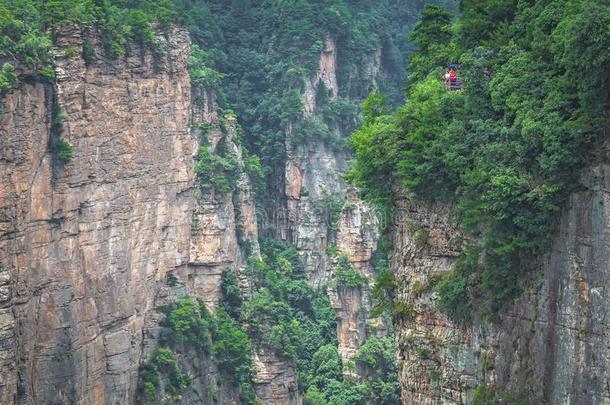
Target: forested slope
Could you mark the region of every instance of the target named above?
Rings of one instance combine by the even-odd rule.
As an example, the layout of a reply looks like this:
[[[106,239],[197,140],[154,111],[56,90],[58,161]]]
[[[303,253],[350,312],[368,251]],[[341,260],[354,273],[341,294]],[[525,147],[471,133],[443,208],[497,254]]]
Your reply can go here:
[[[437,285],[440,307],[457,319],[469,319],[475,306],[481,314],[491,316],[518,292],[518,276],[538,268],[558,223],[559,213],[571,192],[578,190],[579,170],[597,158],[590,153],[603,142],[607,126],[608,90],[608,26],[610,11],[604,2],[523,1],[465,2],[461,4],[462,16],[453,24],[451,14],[435,6],[428,6],[412,35],[418,49],[409,60],[407,102],[394,113],[388,115],[382,95],[373,95],[366,101],[366,124],[358,129],[350,141],[357,155],[349,176],[370,201],[391,205],[391,190],[384,186],[389,182],[405,187],[423,200],[451,203],[459,222],[478,242],[470,245],[450,276]],[[459,73],[465,83],[465,91],[448,92],[442,82],[445,65],[459,63]]]
[[[390,271],[378,279],[376,290],[394,316],[402,399],[408,403],[598,404],[608,401],[607,383],[610,366],[601,342],[607,338],[607,291],[610,272],[607,259],[608,202],[608,80],[610,8],[608,2],[576,1],[462,1],[458,17],[437,6],[427,6],[412,34],[417,49],[409,60],[406,101],[399,109],[387,107],[382,94],[373,94],[364,102],[364,123],[349,139],[357,156],[347,177],[360,188],[365,199],[393,213],[387,232],[391,236]],[[447,65],[457,66],[458,75],[464,82],[464,91],[449,91],[442,82]]]

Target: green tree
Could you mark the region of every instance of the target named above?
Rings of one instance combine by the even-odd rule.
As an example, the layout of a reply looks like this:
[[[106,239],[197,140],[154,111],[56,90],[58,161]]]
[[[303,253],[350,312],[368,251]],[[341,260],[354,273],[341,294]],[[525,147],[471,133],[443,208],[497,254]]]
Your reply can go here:
[[[423,79],[433,72],[439,77],[441,73],[439,67],[445,66],[448,62],[453,62],[456,55],[454,49],[455,45],[452,39],[452,27],[451,23],[452,15],[440,6],[431,4],[426,4],[421,15],[421,20],[415,27],[410,36],[411,41],[416,44],[417,50],[411,54],[409,59],[408,80],[409,85]]]
[[[238,320],[241,312],[241,306],[243,301],[236,273],[233,269],[225,268],[222,273],[221,278],[221,291],[222,297],[221,302],[221,306],[233,319]]]

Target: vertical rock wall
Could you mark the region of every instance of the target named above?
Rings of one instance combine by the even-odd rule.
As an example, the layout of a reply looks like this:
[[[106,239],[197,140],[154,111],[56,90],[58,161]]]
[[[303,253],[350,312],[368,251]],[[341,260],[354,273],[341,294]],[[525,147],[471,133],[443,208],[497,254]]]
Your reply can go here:
[[[607,346],[610,309],[607,293],[610,286],[610,168],[607,148],[601,147],[597,151],[602,160],[584,171],[582,175],[584,190],[572,195],[562,215],[559,229],[542,270],[522,283],[523,294],[500,313],[498,322],[491,324],[478,319],[471,325],[455,325],[434,308],[435,295],[426,286],[434,276],[448,271],[459,251],[459,241],[462,237],[450,220],[449,207],[421,205],[407,198],[400,199],[393,235],[395,249],[390,262],[400,282],[397,299],[412,303],[416,313],[414,319],[396,325],[401,386],[404,404],[466,404],[472,401],[473,389],[482,384],[513,395],[521,395],[534,403],[595,405],[610,403],[610,357]],[[426,238],[418,237],[420,229],[427,230]]]
[[[337,286],[336,284],[328,290],[331,302],[337,314],[337,325],[339,348],[339,352],[343,360],[349,360],[353,358],[368,336],[385,336],[387,332],[386,326],[381,318],[372,318],[371,311],[373,305],[371,295],[371,290],[376,274],[371,262],[373,255],[377,249],[378,233],[378,220],[374,212],[358,198],[355,189],[349,188],[346,203],[341,212],[337,226],[336,248],[346,255],[349,261],[356,270],[368,278],[369,283],[359,287]]]
[[[242,172],[239,177],[235,192],[231,191],[224,193],[214,191],[203,194],[198,189],[195,194],[196,206],[192,216],[189,267],[182,273],[187,279],[191,291],[197,296],[203,297],[208,307],[212,309],[216,307],[220,298],[220,285],[222,271],[228,267],[236,269],[242,283],[243,291],[247,295],[250,289],[248,281],[243,273],[249,254],[259,254],[258,238],[254,194],[248,177],[243,170],[242,150],[237,142],[236,123],[233,117],[218,117],[214,93],[199,89],[194,89],[198,101],[193,104],[193,129],[197,136],[206,138],[211,150],[215,151],[222,140],[227,147],[228,151],[241,165]],[[206,134],[199,129],[202,124],[207,124]],[[249,243],[250,252],[246,252],[242,245]],[[221,118],[225,121],[221,130]]]
[[[1,347],[10,367],[3,368],[0,398],[7,403],[133,403],[142,348],[142,332],[146,314],[154,309],[155,286],[170,271],[188,261],[194,143],[189,133],[191,93],[186,64],[190,43],[186,32],[176,29],[169,35],[167,56],[154,58],[150,51],[135,48],[128,58],[106,61],[94,35],[90,37],[99,53],[97,60],[88,66],[80,56],[66,56],[62,49],[70,47],[81,51],[85,36],[78,29],[67,29],[59,35],[55,92],[50,86],[28,85],[5,96],[0,138],[1,224],[0,259],[10,277],[11,297],[2,304],[4,338]],[[64,165],[49,150],[52,119],[63,121],[63,137],[74,146],[74,161]],[[52,114],[53,98],[62,114]]]
[[[205,135],[213,149],[223,136],[230,147],[229,151],[243,166],[241,149],[235,142],[235,125],[227,120],[224,134],[220,129],[214,93],[191,88],[187,69],[190,41],[187,31],[176,28],[156,40],[165,42],[166,55],[153,54],[151,49],[134,47],[125,58],[107,59],[95,32],[86,33],[72,27],[60,31],[55,52],[57,81],[55,85],[26,85],[4,97],[0,131],[0,336],[0,404],[135,404],[139,368],[158,346],[160,314],[155,309],[187,294],[201,299],[213,310],[220,299],[220,276],[225,266],[236,269],[247,295],[250,286],[242,272],[249,254],[259,254],[253,191],[246,174],[240,175],[236,194],[199,194],[193,169],[201,135],[199,124],[206,123],[213,128]],[[177,402],[184,404],[216,403],[237,404],[239,392],[220,377],[212,359],[187,352],[177,354],[177,360],[194,381]],[[299,404],[294,366],[267,354],[257,354],[257,393],[269,403]],[[74,146],[74,159],[66,164],[59,162],[49,146],[59,134],[53,132],[51,121],[62,122],[62,137]],[[86,40],[92,44],[97,57],[87,62],[80,56]]]
[[[328,251],[336,248],[338,254],[346,254],[352,267],[369,279],[369,284],[361,287],[332,287],[327,291],[337,314],[339,351],[344,360],[351,359],[368,336],[387,333],[381,319],[372,319],[370,314],[372,305],[370,290],[376,274],[370,262],[377,247],[378,234],[375,213],[357,197],[355,189],[349,190],[343,176],[347,169],[348,154],[345,149],[331,146],[322,139],[309,139],[296,143],[289,128],[286,139],[285,185],[287,229],[280,227],[279,234],[290,240],[299,250],[309,277],[315,286],[332,286],[333,272],[338,260]],[[303,78],[303,89],[301,99],[306,119],[316,117],[316,97],[319,86],[324,86],[332,100],[339,96],[337,77],[337,47],[333,37],[326,36],[317,71],[310,77]],[[337,137],[347,137],[343,128],[331,128]],[[379,66],[371,72],[380,72]],[[377,77],[370,77],[372,83]]]

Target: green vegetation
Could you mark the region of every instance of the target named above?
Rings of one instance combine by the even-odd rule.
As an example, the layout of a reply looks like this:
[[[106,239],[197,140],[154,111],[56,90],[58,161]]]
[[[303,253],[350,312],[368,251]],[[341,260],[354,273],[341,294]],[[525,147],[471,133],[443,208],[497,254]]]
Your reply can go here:
[[[156,22],[160,27],[164,27],[176,17],[172,1],[141,0],[136,2],[127,2],[116,0],[99,1],[93,0],[55,0],[42,5],[33,0],[14,1],[0,0],[0,58],[9,60],[12,67],[27,75],[46,75],[52,60],[50,50],[54,34],[60,27],[76,23],[85,28],[94,24],[101,30],[102,43],[110,55],[119,56],[130,50],[132,43],[153,44],[154,38],[151,23]],[[0,86],[4,81],[6,75],[4,70],[0,76]],[[74,52],[66,50],[67,57]]]
[[[381,315],[385,311],[391,310],[393,301],[393,293],[396,286],[394,277],[390,269],[386,266],[379,268],[371,293],[375,305],[372,310],[372,315],[377,316]]]
[[[183,356],[182,362],[189,362],[195,368],[199,359],[212,357],[222,375],[240,389],[240,399],[247,404],[256,404],[256,398],[251,381],[253,371],[251,342],[248,337],[241,329],[238,323],[227,314],[223,308],[212,315],[208,312],[203,302],[186,296],[172,304],[159,308],[165,316],[161,323],[160,347],[153,354],[149,362],[140,367],[139,393],[153,400],[159,397],[162,388],[164,396],[177,397],[191,384],[191,377],[182,370],[176,357],[176,353],[187,353],[194,349],[198,356]],[[164,378],[168,382],[161,387]]]
[[[213,346],[214,360],[218,366],[219,370],[235,385],[240,388],[240,399],[247,404],[254,404],[258,403],[251,380],[252,373],[254,372],[254,367],[252,363],[252,349],[250,340],[246,334],[241,328],[238,323],[234,320],[223,310],[219,310],[216,315],[216,329],[213,335],[214,342]]]
[[[53,148],[53,152],[54,152],[58,160],[62,163],[68,163],[72,161],[74,157],[74,153],[72,145],[67,141],[63,138],[59,138]]]
[[[290,134],[291,141],[296,145],[317,140],[332,148],[341,149],[345,147],[345,136],[355,128],[359,121],[357,106],[352,100],[363,100],[372,89],[371,66],[363,64],[375,49],[380,49],[384,75],[377,78],[380,88],[389,95],[390,104],[395,105],[402,99],[401,89],[404,78],[404,56],[409,48],[407,29],[415,23],[419,11],[423,8],[424,0],[391,2],[387,1],[372,2],[337,0],[319,1],[303,0],[294,2],[270,1],[259,3],[234,0],[222,3],[199,0],[174,0],[176,15],[189,29],[195,45],[190,70],[193,81],[207,87],[218,88],[221,107],[233,109],[239,118],[243,133],[241,138],[245,147],[260,157],[261,172],[266,182],[261,188],[274,191],[283,179],[286,141],[286,134]],[[304,84],[302,78],[311,75],[318,67],[319,54],[324,50],[327,33],[336,41],[339,94],[332,95],[323,83],[314,88],[316,105],[314,113],[306,116],[300,98]],[[263,205],[272,206],[271,193],[262,192],[257,195]]]
[[[230,268],[225,268],[222,273],[221,278],[221,292],[222,296],[221,305],[225,312],[234,319],[239,320],[242,303],[242,298],[240,289],[235,271]]]
[[[404,79],[403,58],[410,45],[406,42],[408,28],[414,23],[425,0],[378,1],[314,0],[253,2],[238,0],[215,2],[200,0],[57,0],[44,2],[0,0],[0,93],[17,89],[21,82],[43,81],[51,87],[55,81],[51,49],[60,28],[75,24],[85,32],[99,32],[103,50],[96,49],[93,41],[85,40],[81,49],[69,47],[59,51],[67,58],[78,58],[79,51],[88,67],[97,60],[131,55],[141,45],[151,50],[156,61],[164,52],[164,41],[156,43],[157,33],[166,34],[170,23],[180,22],[189,28],[193,42],[188,69],[193,85],[218,91],[218,102],[225,111],[235,110],[242,126],[234,142],[243,142],[244,167],[240,167],[226,139],[214,148],[202,145],[195,168],[200,188],[205,192],[229,193],[235,190],[239,175],[245,170],[264,201],[283,180],[287,132],[295,145],[320,141],[330,148],[344,149],[346,135],[358,125],[360,110],[352,100],[362,100],[374,88],[370,74],[380,66],[362,62],[371,59],[373,51],[381,50],[382,71],[375,86],[387,94],[387,105],[397,105],[402,98],[401,89]],[[391,387],[378,384],[375,388],[344,379],[341,371],[354,365],[342,364],[337,352],[335,313],[325,292],[314,290],[307,279],[295,248],[268,240],[263,246],[263,258],[251,260],[249,268],[255,289],[247,301],[242,298],[235,272],[227,268],[222,275],[222,301],[218,312],[210,315],[201,301],[186,297],[162,309],[161,344],[141,371],[140,393],[151,399],[175,397],[189,387],[191,362],[212,357],[227,380],[239,386],[244,404],[256,402],[250,379],[252,371],[251,346],[264,345],[295,361],[306,401],[336,405],[367,403],[375,395],[390,399]],[[315,89],[315,113],[305,115],[301,99],[305,78],[317,70],[320,53],[325,50],[327,34],[336,41],[339,94],[334,94],[321,83]],[[63,117],[57,103],[53,102],[51,149],[61,163],[73,160],[73,148],[62,135]],[[367,281],[342,258],[334,276],[339,286],[360,287]],[[333,240],[342,203],[335,194],[322,201],[329,223],[329,240]],[[375,384],[387,383],[386,372],[377,370]],[[164,281],[171,287],[181,285],[171,272]],[[201,126],[204,135],[211,127]]]
[[[610,12],[607,6],[588,0],[561,1],[555,0],[515,2],[511,0],[461,1],[462,19],[452,25],[452,16],[438,6],[427,5],[412,37],[418,49],[410,58],[406,103],[390,114],[383,97],[377,94],[371,95],[364,104],[364,123],[349,140],[357,155],[348,177],[369,201],[391,209],[393,197],[387,184],[402,184],[421,199],[452,203],[461,226],[480,240],[478,244],[468,249],[449,276],[436,285],[440,308],[456,319],[468,320],[475,308],[484,315],[492,316],[508,301],[518,294],[520,276],[539,267],[557,225],[558,214],[570,193],[578,188],[579,169],[591,158],[591,145],[599,144],[607,120],[602,112],[608,107],[609,84],[605,70],[610,62],[608,51]],[[448,92],[439,79],[449,61],[461,63],[459,74],[466,82],[466,92]]]
[[[262,244],[262,259],[252,258],[250,262],[250,270],[254,280],[256,289],[251,298],[243,304],[241,318],[245,329],[254,341],[275,351],[279,354],[292,359],[297,365],[301,384],[308,386],[312,356],[322,345],[330,343],[336,344],[336,330],[335,315],[325,291],[315,291],[305,277],[303,265],[295,248],[270,239]]]
[[[73,146],[65,139],[61,136],[63,132],[64,113],[61,110],[56,100],[53,99],[51,119],[51,136],[50,149],[54,156],[62,165],[70,162],[74,159],[74,153]]]
[[[0,93],[6,92],[18,83],[18,81],[15,70],[14,66],[7,62],[2,65],[0,72]]]
[[[338,287],[350,287],[355,288],[360,287],[368,283],[367,277],[362,274],[352,267],[347,256],[345,255],[340,255],[338,259],[338,263],[334,270],[334,281]]]
[[[297,251],[293,246],[269,239],[262,244],[262,259],[250,259],[250,271],[255,281],[255,291],[250,299],[242,304],[241,322],[254,343],[271,348],[277,353],[293,360],[297,367],[299,386],[304,395],[304,403],[342,405],[374,403],[385,404],[399,404],[398,388],[391,338],[383,339],[371,338],[363,347],[357,358],[357,366],[367,370],[373,377],[365,383],[357,383],[343,377],[343,369],[350,364],[343,364],[337,350],[337,344],[335,312],[325,291],[313,289],[305,277],[304,268]],[[357,286],[366,281],[365,277],[357,273]],[[344,256],[341,260],[350,265]],[[349,282],[355,284],[350,277]]]
[[[410,303],[401,301],[393,301],[391,309],[394,321],[403,322],[408,321],[414,318],[415,314],[413,307]]]
[[[493,405],[497,404],[516,405],[532,405],[544,403],[544,401],[538,396],[529,391],[517,392],[509,392],[498,389],[492,386],[480,385],[473,391],[473,405]]]
[[[213,56],[210,51],[206,51],[195,44],[193,44],[188,62],[189,74],[192,84],[208,89],[218,89],[225,76],[209,66],[213,64]]]
[[[142,366],[140,370],[140,374],[141,382],[146,393],[152,400],[156,400],[158,396],[157,394],[160,384],[162,376],[168,379],[168,383],[164,388],[166,393],[174,397],[178,397],[183,390],[191,384],[191,380],[189,376],[181,371],[177,364],[176,359],[172,350],[165,348],[157,348],[154,353],[149,364]]]
[[[356,383],[347,379],[342,379],[342,364],[336,346],[331,344],[320,347],[313,356],[311,367],[313,372],[310,386],[308,388],[304,397],[304,403],[310,404],[343,405],[364,405],[366,398],[366,386]]]
[[[211,152],[207,145],[200,146],[198,154],[198,160],[195,166],[195,171],[197,175],[197,181],[202,191],[207,192],[214,190],[220,193],[226,193],[232,191],[236,188],[240,172],[239,162],[235,156],[228,151],[228,146],[225,138],[217,146],[215,152]]]
[[[198,351],[204,353],[210,353],[211,343],[211,330],[213,330],[213,322],[204,304],[200,301],[188,297],[178,300],[175,304],[165,308],[164,307],[165,319],[159,324],[166,328],[161,337],[161,341],[168,344],[185,346],[190,348],[194,348]]]
[[[385,405],[400,404],[400,388],[398,383],[397,372],[395,361],[396,348],[392,337],[380,338],[373,336],[368,338],[358,351],[355,357],[357,365],[366,369],[368,375],[372,376],[365,383],[365,396],[367,399],[367,403],[381,404]]]
[[[398,387],[391,338],[382,339],[372,338],[368,340],[356,357],[356,365],[373,377],[362,384],[343,377],[343,368],[351,365],[342,363],[337,350],[336,314],[325,291],[313,289],[306,277],[303,264],[295,247],[275,240],[268,240],[261,244],[262,258],[251,257],[247,271],[254,287],[250,299],[244,300],[240,290],[238,278],[234,270],[228,268],[223,271],[221,278],[222,297],[219,309],[212,316],[201,301],[186,296],[159,310],[165,315],[161,323],[160,348],[155,351],[149,362],[141,367],[139,393],[145,398],[153,399],[164,397],[176,398],[190,386],[190,378],[184,368],[187,364],[196,369],[199,359],[212,359],[222,374],[232,385],[239,387],[243,403],[253,404],[258,402],[250,380],[253,372],[252,357],[252,346],[263,346],[293,361],[297,367],[299,386],[304,395],[306,403],[344,405],[374,403],[385,404],[398,404]]]

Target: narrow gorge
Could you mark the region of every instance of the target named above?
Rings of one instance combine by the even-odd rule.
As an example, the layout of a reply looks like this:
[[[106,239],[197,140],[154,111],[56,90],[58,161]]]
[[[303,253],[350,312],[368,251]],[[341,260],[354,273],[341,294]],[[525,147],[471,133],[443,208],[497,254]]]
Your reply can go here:
[[[277,261],[259,246],[259,240],[277,240],[298,254],[288,265],[302,266],[303,282],[286,286],[298,304],[311,311],[308,291],[320,290],[328,336],[317,338],[336,346],[327,355],[340,373],[333,378],[365,381],[375,377],[354,362],[359,350],[371,335],[389,343],[388,320],[372,315],[371,287],[376,273],[371,262],[379,236],[376,217],[342,178],[349,156],[342,141],[357,122],[356,104],[343,97],[338,84],[338,46],[333,36],[326,34],[310,71],[300,74],[296,90],[279,86],[275,91],[289,93],[304,115],[296,114],[281,124],[284,153],[264,174],[258,158],[243,148],[245,133],[236,114],[226,108],[226,98],[207,70],[205,50],[192,44],[191,33],[180,23],[153,32],[150,43],[124,45],[126,50],[113,54],[105,28],[65,22],[54,26],[49,52],[53,71],[48,80],[25,64],[16,67],[18,77],[3,94],[2,139],[2,367],[0,394],[2,404],[133,403],[302,403],[307,384],[298,377],[296,361],[281,350],[284,343],[270,344],[250,329],[247,337],[235,321],[209,318],[229,301],[230,280],[238,287],[239,303],[255,301],[261,291],[273,287],[260,280],[261,265]],[[368,89],[376,89],[384,74],[380,48],[372,48],[357,79]],[[243,358],[224,360],[213,357],[230,356],[227,346],[211,348],[225,327],[230,330],[226,344],[235,344],[235,332],[246,346],[233,348]],[[241,323],[273,322],[255,305],[285,306],[285,302],[253,302],[254,320],[241,316]],[[319,344],[299,329],[293,339],[303,339],[310,361]],[[398,395],[396,380],[388,382],[389,396]],[[336,113],[328,106],[336,102],[345,111]],[[327,115],[344,113],[346,121]],[[316,131],[323,131],[327,138],[318,138]],[[67,143],[67,158],[60,150]]]
[[[58,0],[51,2],[0,0],[0,401],[0,405],[75,404],[259,404],[296,405],[497,404],[610,404],[606,287],[609,283],[608,83],[602,70],[609,60],[610,4],[581,0],[563,9],[559,1],[364,1]],[[457,70],[461,84],[457,92],[442,74]]]

